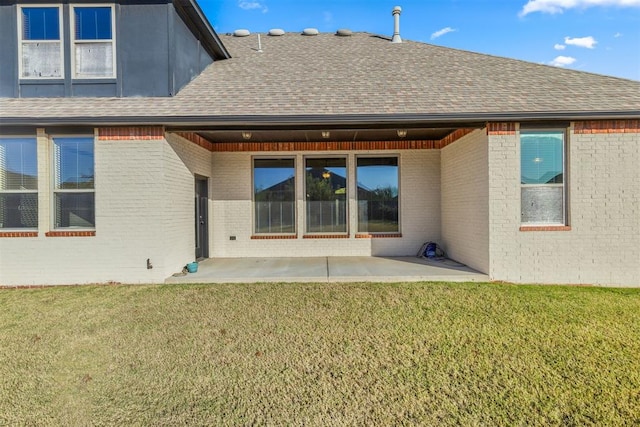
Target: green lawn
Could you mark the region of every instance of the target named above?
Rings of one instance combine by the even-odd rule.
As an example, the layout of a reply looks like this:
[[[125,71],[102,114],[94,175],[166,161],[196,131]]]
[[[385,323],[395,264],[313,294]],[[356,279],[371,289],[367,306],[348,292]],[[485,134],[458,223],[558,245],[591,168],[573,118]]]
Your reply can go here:
[[[640,424],[640,290],[547,286],[521,286],[492,284],[404,283],[400,284],[284,284],[63,287],[27,290],[0,290],[0,425],[249,425],[607,425]]]

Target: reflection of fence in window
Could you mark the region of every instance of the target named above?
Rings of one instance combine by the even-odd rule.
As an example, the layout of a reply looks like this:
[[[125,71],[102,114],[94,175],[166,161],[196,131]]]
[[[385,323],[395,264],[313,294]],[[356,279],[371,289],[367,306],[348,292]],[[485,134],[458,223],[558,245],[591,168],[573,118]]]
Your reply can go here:
[[[255,233],[295,233],[295,202],[291,201],[266,201],[264,202],[255,202]]]
[[[358,232],[398,232],[398,199],[394,200],[378,201],[360,200],[358,203],[358,225]]]
[[[306,231],[311,233],[320,232],[347,232],[346,219],[346,200],[332,200],[330,201],[307,201],[307,226]]]

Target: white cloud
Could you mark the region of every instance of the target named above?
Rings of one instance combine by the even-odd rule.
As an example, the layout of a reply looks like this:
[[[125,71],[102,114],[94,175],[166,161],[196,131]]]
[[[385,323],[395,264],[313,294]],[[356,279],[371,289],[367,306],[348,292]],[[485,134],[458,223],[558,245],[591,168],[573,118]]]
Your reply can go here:
[[[524,16],[528,14],[537,12],[554,14],[561,13],[565,10],[576,8],[586,8],[596,6],[638,7],[640,7],[640,0],[528,0],[519,13],[519,16]]]
[[[264,13],[268,13],[268,9],[267,6],[262,3],[258,1],[253,1],[239,0],[238,5],[241,9],[246,10],[260,10]]]
[[[623,34],[619,32],[618,31],[615,35],[614,33],[614,38],[619,38],[623,36]]]
[[[591,36],[587,36],[589,37],[575,38],[565,37],[564,41],[566,45],[570,45],[592,49],[593,49],[598,42]]]
[[[450,27],[446,27],[433,33],[431,36],[431,40],[433,40],[442,36],[448,33],[457,31],[457,30]]]
[[[554,60],[550,61],[549,64],[550,65],[558,67],[564,67],[573,64],[576,60],[575,58],[566,56],[557,56]]]
[[[559,50],[563,50],[567,47],[565,45],[561,44],[555,44],[554,47],[554,49]]]

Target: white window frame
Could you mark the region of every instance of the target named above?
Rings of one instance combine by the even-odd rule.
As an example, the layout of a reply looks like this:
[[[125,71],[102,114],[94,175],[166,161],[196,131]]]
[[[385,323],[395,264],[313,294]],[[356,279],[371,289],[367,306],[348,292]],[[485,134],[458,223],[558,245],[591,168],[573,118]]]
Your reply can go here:
[[[38,143],[36,135],[16,135],[13,134],[9,135],[1,135],[0,140],[7,139],[33,139],[36,144],[36,179],[39,181],[38,158]],[[0,188],[0,194],[34,194],[38,195],[39,191],[39,182],[36,182],[36,189],[23,189],[7,190]],[[34,227],[7,228],[0,225],[0,232],[9,232],[32,231],[38,229],[38,224]],[[40,209],[38,208],[36,213],[39,217]]]
[[[568,225],[568,212],[567,181],[568,177],[567,170],[567,152],[569,133],[566,128],[560,127],[531,128],[521,127],[518,133],[518,146],[520,182],[522,179],[522,134],[533,133],[555,132],[563,134],[562,161],[562,183],[540,184],[524,184],[520,183],[520,196],[521,202],[520,206],[522,206],[522,188],[529,188],[543,187],[552,188],[562,188],[562,222],[546,222],[542,221],[526,222],[522,222],[522,211],[520,222],[521,226],[528,227],[548,226],[553,227],[560,227]]]
[[[95,169],[96,159],[95,152],[97,139],[94,134],[56,134],[49,136],[50,158],[50,222],[53,226],[52,229],[56,231],[94,231],[96,228],[96,201],[95,197],[96,189],[96,182]],[[56,189],[56,175],[58,166],[56,162],[56,155],[55,140],[66,138],[84,138],[93,140],[94,168],[94,184],[92,189]],[[56,222],[56,193],[94,193],[94,223],[93,227],[68,227],[58,226]]]
[[[112,79],[116,78],[116,56],[117,58],[116,46],[115,5],[108,3],[74,3],[69,5],[70,27],[70,45],[71,67],[72,72],[71,75],[72,79],[79,80],[102,79]],[[82,44],[84,43],[111,43],[112,47],[112,74],[108,76],[76,76],[76,44]],[[107,8],[111,8],[111,39],[77,40],[75,28],[76,24],[75,15],[75,8]]]
[[[65,75],[64,38],[64,31],[62,5],[50,4],[24,4],[22,5],[18,5],[18,29],[18,46],[19,78],[22,80],[59,80],[64,79]],[[26,42],[27,44],[44,43],[60,43],[60,76],[23,76],[23,46]],[[24,26],[23,17],[23,9],[30,9],[33,8],[58,8],[59,40],[24,40],[23,37]]]

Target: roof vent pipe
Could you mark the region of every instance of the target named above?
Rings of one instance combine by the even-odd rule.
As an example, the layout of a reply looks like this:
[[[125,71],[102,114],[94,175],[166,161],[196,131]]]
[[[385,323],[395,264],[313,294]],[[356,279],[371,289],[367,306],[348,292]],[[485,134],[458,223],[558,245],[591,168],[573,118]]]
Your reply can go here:
[[[397,6],[393,8],[392,14],[394,17],[394,31],[391,43],[402,43],[402,40],[400,36],[400,22],[399,22],[401,11],[402,10],[400,6]]]

